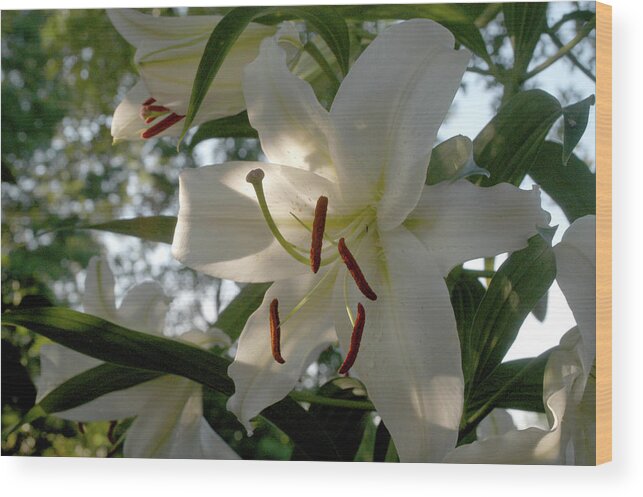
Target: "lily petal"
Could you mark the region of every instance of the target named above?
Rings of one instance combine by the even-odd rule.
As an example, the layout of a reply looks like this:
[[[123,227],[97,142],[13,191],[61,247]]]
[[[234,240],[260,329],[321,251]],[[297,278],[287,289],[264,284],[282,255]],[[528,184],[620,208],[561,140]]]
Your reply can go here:
[[[510,184],[500,184],[487,188],[478,187],[463,179],[453,183],[441,183],[425,187],[417,207],[410,215],[405,224],[430,250],[434,256],[442,275],[446,276],[453,267],[468,260],[481,257],[491,257],[504,252],[510,252],[526,247],[528,238],[537,233],[537,226],[548,226],[550,215],[540,208],[540,192],[536,187],[530,191],[522,190]]]
[[[94,256],[89,262],[86,273],[85,287],[83,299],[83,307],[85,312],[111,322],[117,322],[117,317],[114,290],[115,283],[113,274],[106,260],[98,256]]]
[[[329,197],[329,213],[337,203],[332,201],[337,197],[333,184],[315,174],[296,168],[248,161],[244,162],[230,162],[223,165],[202,167],[183,171],[180,178],[180,208],[172,248],[173,256],[189,267],[213,276],[243,282],[256,282],[275,281],[310,272],[310,267],[293,259],[272,235],[260,211],[252,185],[245,181],[246,174],[257,167],[265,171],[263,185],[268,205],[277,225],[288,241],[306,249],[310,244],[310,234],[292,217],[292,213],[311,226],[316,200],[322,195]]]
[[[353,368],[366,386],[369,396],[390,432],[402,462],[440,462],[456,443],[463,402],[464,381],[461,367],[460,348],[454,315],[445,283],[426,248],[405,227],[399,227],[381,235],[380,242],[366,237],[354,255],[362,263],[365,276],[378,297],[376,302],[367,301],[354,287],[348,276],[348,302],[355,313],[356,302],[362,302],[366,311],[366,322],[358,355]],[[348,350],[352,328],[345,310],[341,310],[335,320],[338,337],[344,350]],[[340,272],[337,285],[343,286],[342,277]]]
[[[228,410],[234,413],[250,434],[253,430],[250,421],[265,408],[286,396],[294,387],[305,370],[324,348],[335,342],[337,338],[332,321],[332,313],[319,312],[323,309],[329,309],[333,304],[333,290],[336,268],[331,268],[329,273],[307,274],[285,282],[276,282],[269,289],[262,304],[249,319],[240,337],[236,357],[227,372],[235,384],[235,394],[228,400]],[[284,365],[277,363],[271,353],[269,329],[269,306],[274,298],[278,298],[281,321],[281,352],[285,361]],[[296,313],[285,322],[288,314],[310,293],[310,299]]]
[[[335,179],[335,174],[326,139],[329,123],[328,113],[319,103],[310,85],[290,72],[287,63],[287,54],[278,44],[276,38],[267,38],[262,42],[258,58],[246,67],[243,86],[250,122],[258,132],[263,150],[270,162],[307,169],[330,179]]]
[[[148,333],[161,335],[165,326],[165,320],[169,307],[169,300],[162,288],[157,282],[148,281],[137,285],[131,288],[124,297],[120,307],[117,311],[117,324],[135,330]]]
[[[506,409],[496,408],[484,418],[476,428],[477,439],[482,440],[493,436],[502,435],[513,430],[516,430],[516,426],[510,413]]]
[[[150,96],[149,92],[142,81],[138,81],[130,90],[116,108],[112,117],[111,132],[115,143],[121,140],[138,139],[146,128],[140,116],[140,112],[141,106]],[[170,130],[165,130],[157,136],[163,136],[171,134]]]
[[[433,143],[439,128],[450,106],[470,57],[470,53],[464,50],[454,51],[454,37],[447,29],[432,21],[416,19],[389,27],[370,44],[353,66],[341,85],[331,109],[334,134],[331,141],[331,150],[345,199],[355,202],[357,207],[375,196],[380,198],[378,209],[378,222],[381,230],[387,230],[399,225],[416,205],[422,192]]]
[[[125,457],[188,458],[239,459],[238,455],[212,430],[202,416],[202,405],[201,387],[188,379],[170,376],[148,382],[148,392],[145,405],[141,408],[136,419],[128,430],[123,452]]]
[[[143,13],[133,9],[107,9],[107,14],[110,20],[121,36],[133,46],[137,47],[147,42],[156,42],[163,45],[170,40],[180,40],[201,35],[208,36],[222,18],[221,16],[155,16]]]
[[[575,220],[565,233],[560,243],[554,247],[557,267],[557,280],[574,316],[581,333],[584,344],[583,365],[584,369],[588,375],[595,356],[596,342],[595,334],[596,322],[596,283],[595,279],[596,271],[596,217],[592,215]]]

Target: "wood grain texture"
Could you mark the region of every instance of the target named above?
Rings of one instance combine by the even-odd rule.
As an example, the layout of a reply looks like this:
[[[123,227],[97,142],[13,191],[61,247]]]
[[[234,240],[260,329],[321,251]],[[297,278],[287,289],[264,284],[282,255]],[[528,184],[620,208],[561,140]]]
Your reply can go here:
[[[597,28],[596,32],[597,74],[596,91],[597,95],[596,116],[596,179],[597,185],[596,266],[596,339],[596,464],[601,464],[612,460],[612,200],[611,196],[612,188],[612,8],[608,5],[597,2]]]

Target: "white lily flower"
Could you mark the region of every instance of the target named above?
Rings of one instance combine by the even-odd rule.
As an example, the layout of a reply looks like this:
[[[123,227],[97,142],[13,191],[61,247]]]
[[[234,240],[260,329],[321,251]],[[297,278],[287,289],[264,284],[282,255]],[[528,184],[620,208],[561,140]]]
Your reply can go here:
[[[201,386],[191,380],[171,375],[167,375],[127,389],[110,393],[78,407],[55,414],[61,418],[81,422],[105,420],[118,420],[136,416],[127,433],[123,450],[125,457],[239,459],[238,455],[214,432],[203,417]],[[168,300],[160,286],[153,282],[145,282],[130,289],[118,308],[115,303],[113,274],[102,258],[94,257],[88,265],[84,299],[85,312],[128,328],[152,334],[162,334],[168,304]],[[37,382],[37,402],[67,380],[103,362],[57,344],[47,344],[40,349],[41,375]],[[179,338],[199,346],[229,345],[229,339],[221,330],[205,333],[193,331],[183,335]]]
[[[107,13],[114,27],[129,43],[136,47],[135,62],[141,74],[141,81],[133,87],[116,109],[112,123],[112,134],[114,140],[148,138],[155,136],[178,136],[182,129],[182,119],[186,115],[193,84],[200,60],[211,32],[223,16],[203,16],[161,17],[149,15],[130,9],[108,9]],[[278,28],[251,23],[240,36],[228,54],[207,94],[194,121],[194,125],[241,112],[245,107],[241,85],[243,67],[256,58],[261,40],[276,33]]]
[[[227,406],[251,432],[251,419],[287,394],[320,351],[338,339],[348,357],[341,370],[352,369],[367,387],[369,396],[392,435],[402,461],[439,461],[455,446],[463,401],[463,378],[456,324],[444,278],[451,268],[467,260],[523,248],[538,225],[546,225],[549,217],[541,210],[538,191],[524,191],[507,184],[482,189],[464,181],[425,186],[425,178],[434,139],[455,94],[471,54],[454,48],[454,38],[445,28],[429,20],[413,20],[391,26],[368,46],[342,83],[329,113],[319,104],[310,86],[289,72],[284,52],[273,39],[263,40],[258,58],[245,69],[244,90],[249,116],[270,163],[237,162],[183,171],[180,182],[180,207],[173,245],[174,256],[190,267],[218,277],[247,282],[274,281],[259,309],[250,317],[240,337],[237,354],[228,371],[236,386]],[[325,201],[327,205],[325,228],[322,221]]]
[[[142,78],[126,95],[114,112],[111,130],[114,141],[141,138],[146,139],[156,136],[178,136],[182,130],[182,120],[186,114],[197,70],[208,39],[212,31],[221,20],[223,16],[202,16],[164,17],[152,16],[130,9],[107,9],[108,16],[116,29],[136,50],[134,61]],[[293,23],[285,22],[278,27],[250,23],[237,40],[227,55],[193,122],[194,126],[208,121],[237,114],[246,108],[242,90],[243,68],[257,57],[261,41],[266,37],[276,36],[281,46],[288,51],[288,61],[297,75],[307,78],[313,78],[321,72],[317,64],[303,49],[298,32]],[[321,46],[322,54],[328,58],[332,54],[324,42]]]
[[[573,464],[580,465],[595,464],[595,378],[590,374],[595,355],[595,281],[596,267],[595,244],[595,216],[586,216],[575,221],[566,232],[561,242],[554,247],[557,267],[557,279],[578,325],[563,336],[558,347],[552,352],[546,366],[543,389],[543,399],[549,423],[549,429],[531,428],[523,430],[510,430],[502,435],[459,447],[447,456],[446,462],[459,463],[536,464]]]

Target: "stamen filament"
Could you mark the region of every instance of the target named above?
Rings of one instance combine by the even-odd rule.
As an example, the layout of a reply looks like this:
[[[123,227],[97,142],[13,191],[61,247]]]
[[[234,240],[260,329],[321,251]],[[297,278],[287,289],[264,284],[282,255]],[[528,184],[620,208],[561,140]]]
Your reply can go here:
[[[320,196],[317,202],[314,215],[311,246],[310,253],[310,262],[313,273],[317,273],[319,269],[321,261],[321,255],[323,239],[323,235],[325,230],[326,217],[328,204],[328,198],[324,196]]]
[[[365,310],[362,304],[358,302],[357,311],[357,317],[354,324],[349,350],[344,361],[339,370],[339,374],[347,374],[350,369],[353,365],[357,357],[360,346],[365,323]]]
[[[297,216],[294,213],[290,212],[290,215],[303,227],[308,231],[312,233],[312,228],[309,226],[302,220]],[[326,241],[336,246],[337,242],[333,239],[324,231],[323,237]],[[332,249],[329,247],[324,248],[326,249],[322,249],[322,252]],[[335,256],[331,259],[334,260],[339,256],[335,252]],[[322,261],[321,265],[325,265],[331,261],[326,262]],[[334,253],[334,249],[333,250]]]
[[[330,269],[315,285],[301,300],[286,316],[281,322],[282,326],[300,310],[311,299],[313,295],[324,283],[331,275],[335,275],[336,271],[334,269]]]
[[[285,361],[281,355],[280,348],[280,324],[278,310],[278,299],[274,298],[270,305],[270,330],[271,350],[274,360],[282,365]]]
[[[357,286],[364,296],[373,301],[377,300],[377,296],[366,280],[357,262],[348,248],[345,243],[344,238],[340,238],[338,245],[338,250],[340,255]]]
[[[286,251],[290,255],[297,261],[307,265],[311,264],[308,258],[296,251],[295,245],[287,241],[280,232],[273,219],[268,208],[262,183],[264,176],[264,171],[260,169],[256,169],[249,172],[245,180],[252,184],[255,191],[260,208],[266,222],[270,230],[273,235]]]

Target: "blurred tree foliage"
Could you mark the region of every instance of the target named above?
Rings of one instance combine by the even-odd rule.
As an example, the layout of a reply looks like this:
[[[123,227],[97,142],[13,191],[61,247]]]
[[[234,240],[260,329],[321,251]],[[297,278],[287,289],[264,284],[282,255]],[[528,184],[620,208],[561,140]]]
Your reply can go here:
[[[83,280],[78,278],[92,256],[107,251],[119,275],[120,293],[139,280],[155,278],[180,297],[182,291],[211,295],[215,312],[221,304],[220,284],[216,280],[170,264],[167,250],[147,241],[71,228],[121,218],[176,212],[179,169],[195,166],[192,149],[178,153],[171,139],[112,144],[110,129],[112,111],[138,78],[132,62],[134,50],[113,28],[103,10],[35,10],[31,11],[3,11],[2,22],[2,310],[18,306],[64,305],[79,308]],[[12,424],[34,403],[35,391],[30,379],[38,376],[38,349],[45,340],[30,333],[2,332],[3,429]],[[3,441],[3,454],[77,455],[104,454],[108,445],[105,424],[102,437],[89,432],[79,437],[77,429],[63,420],[46,418]],[[229,140],[220,143],[220,160],[237,157],[256,158],[257,141]],[[192,305],[177,309],[172,323],[197,323],[204,327],[210,324],[202,309]],[[121,250],[105,250],[105,244],[118,245]],[[167,8],[160,13],[170,15],[177,13]],[[73,443],[60,442],[71,435]]]

